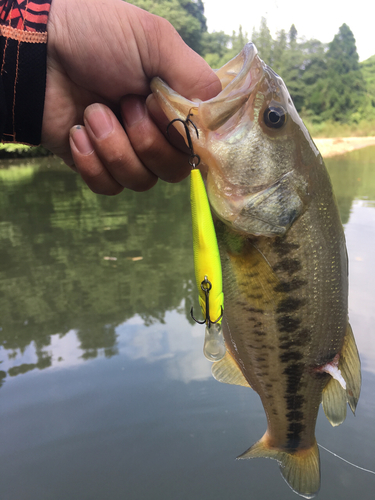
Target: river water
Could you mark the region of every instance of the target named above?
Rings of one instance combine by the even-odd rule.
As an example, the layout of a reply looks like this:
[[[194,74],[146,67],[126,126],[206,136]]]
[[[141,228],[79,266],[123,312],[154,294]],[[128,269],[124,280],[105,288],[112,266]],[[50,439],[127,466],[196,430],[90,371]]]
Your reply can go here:
[[[57,160],[46,158],[26,162],[19,160],[1,164],[0,173],[0,500],[176,500],[284,500],[298,498],[283,481],[276,462],[269,460],[235,461],[238,456],[263,435],[267,423],[258,395],[247,388],[220,384],[211,377],[210,364],[202,355],[204,328],[193,323],[188,313],[192,304],[199,311],[194,286],[188,181],[173,186],[161,182],[148,193],[125,192],[113,199],[92,194],[80,179]],[[346,233],[350,265],[350,318],[361,356],[363,383],[356,418],[349,412],[343,425],[333,429],[320,410],[316,432],[318,443],[362,467],[375,470],[375,334],[375,147],[327,160]],[[373,500],[375,476],[354,468],[321,449],[322,483],[318,500]]]

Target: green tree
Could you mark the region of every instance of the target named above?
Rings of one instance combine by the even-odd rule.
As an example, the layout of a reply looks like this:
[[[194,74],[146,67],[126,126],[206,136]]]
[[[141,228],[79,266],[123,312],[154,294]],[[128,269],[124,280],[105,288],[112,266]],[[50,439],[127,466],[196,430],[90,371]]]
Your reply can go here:
[[[374,100],[374,107],[375,105],[375,54],[366,60],[360,63],[360,67],[366,84],[366,89],[368,94],[370,98]]]
[[[231,39],[230,35],[226,34],[222,31],[218,32],[214,32],[210,33],[206,32],[202,34],[202,53],[205,59],[212,68],[218,68],[222,66],[222,62],[229,51],[229,46]]]
[[[291,46],[297,43],[297,37],[298,33],[296,28],[294,24],[292,24],[288,34],[289,44]]]
[[[287,43],[287,35],[285,30],[281,30],[277,32],[276,39],[273,44],[272,65],[273,70],[280,75],[284,73],[285,64],[286,52],[288,48]]]
[[[375,55],[360,63],[360,66],[363,77],[365,81],[366,91],[366,97],[363,108],[361,109],[361,113],[363,117],[367,120],[375,120]]]
[[[342,122],[346,122],[350,120],[353,114],[363,105],[365,97],[365,83],[359,65],[359,60],[354,37],[352,31],[345,23],[339,29],[338,33],[330,43],[326,56],[326,76],[319,79],[314,85],[308,104],[314,114],[323,120],[330,120]]]
[[[267,64],[272,65],[273,40],[269,28],[268,29],[266,18],[262,17],[260,27],[258,32],[255,28],[252,34],[252,41],[256,46],[258,50],[260,58],[264,60]]]
[[[241,26],[239,26],[239,32],[233,31],[231,36],[227,35],[223,32],[206,33],[203,37],[205,50],[203,53],[205,60],[209,63],[212,68],[219,68],[234,57],[241,51],[248,41],[248,36],[246,32],[244,33]]]
[[[202,0],[131,0],[130,3],[139,7],[151,13],[162,17],[168,20],[178,32],[183,39],[192,49],[201,54],[202,50],[201,42],[203,33],[207,31],[206,19],[204,15],[204,6]]]

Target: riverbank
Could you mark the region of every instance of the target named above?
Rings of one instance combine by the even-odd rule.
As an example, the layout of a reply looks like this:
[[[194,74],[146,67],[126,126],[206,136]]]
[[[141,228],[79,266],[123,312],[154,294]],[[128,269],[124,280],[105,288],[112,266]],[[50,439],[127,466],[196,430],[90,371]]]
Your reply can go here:
[[[330,157],[346,153],[354,150],[359,149],[366,147],[375,145],[375,137],[345,137],[341,138],[319,138],[313,139],[320,152],[324,158]]]
[[[354,150],[375,145],[375,136],[370,137],[347,137],[325,138],[314,138],[314,141],[320,152],[324,158],[340,155]],[[0,144],[0,159],[45,156],[51,154],[41,146],[32,148],[21,144]]]

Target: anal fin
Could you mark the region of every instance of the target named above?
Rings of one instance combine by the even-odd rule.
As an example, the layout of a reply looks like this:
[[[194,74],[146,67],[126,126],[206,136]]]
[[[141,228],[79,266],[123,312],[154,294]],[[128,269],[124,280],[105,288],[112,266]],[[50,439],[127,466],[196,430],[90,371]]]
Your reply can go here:
[[[247,387],[251,387],[247,381],[244,376],[233,357],[227,350],[225,355],[223,359],[214,363],[212,367],[212,374],[217,381],[224,383],[238,385]]]
[[[328,419],[333,426],[339,425],[345,420],[347,411],[346,408],[347,401],[354,414],[360,394],[361,380],[360,359],[351,327],[348,323],[343,347],[339,357],[338,368],[342,376],[346,383],[346,389],[344,389],[337,379],[331,378],[323,390],[322,398],[324,411]]]
[[[339,363],[339,367],[347,385],[346,389],[347,401],[353,413],[355,413],[356,408],[360,394],[361,384],[361,368],[359,354],[350,324],[348,323],[347,329]]]
[[[345,420],[347,412],[347,401],[346,392],[335,378],[331,378],[323,390],[322,398],[323,408],[325,414],[332,426],[338,426]]]

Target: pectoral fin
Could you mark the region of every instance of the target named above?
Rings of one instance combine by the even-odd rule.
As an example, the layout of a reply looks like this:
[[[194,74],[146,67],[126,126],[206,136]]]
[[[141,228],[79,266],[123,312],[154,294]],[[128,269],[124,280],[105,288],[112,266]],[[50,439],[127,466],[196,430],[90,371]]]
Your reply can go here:
[[[328,419],[333,426],[339,425],[346,419],[346,403],[348,402],[353,413],[355,413],[356,406],[360,395],[361,378],[360,361],[352,330],[349,324],[348,324],[343,347],[339,358],[338,369],[346,384],[346,389],[343,388],[343,385],[338,378],[331,378],[324,389],[322,397],[323,401],[323,409]]]
[[[250,386],[231,354],[227,351],[223,359],[219,361],[214,363],[212,367],[212,374],[217,381],[224,383],[238,385],[247,387],[251,387]]]

